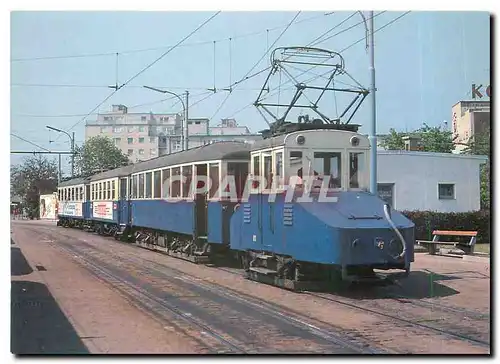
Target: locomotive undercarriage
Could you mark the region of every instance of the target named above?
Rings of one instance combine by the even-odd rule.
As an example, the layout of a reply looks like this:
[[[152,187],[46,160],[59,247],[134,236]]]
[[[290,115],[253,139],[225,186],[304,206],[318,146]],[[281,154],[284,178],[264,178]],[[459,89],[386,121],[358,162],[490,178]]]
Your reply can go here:
[[[295,260],[292,257],[272,254],[264,252],[249,251],[239,253],[240,266],[244,269],[247,278],[251,280],[276,286],[290,290],[297,291],[302,291],[307,290],[311,291],[318,290],[325,291],[343,288],[352,284],[360,283],[381,284],[391,284],[391,277],[376,274],[372,266],[344,266],[320,264]],[[408,270],[404,273],[408,274]]]
[[[131,241],[143,248],[161,252],[171,256],[198,264],[210,263],[212,255],[218,253],[218,246],[208,243],[204,238],[196,239],[192,236],[170,232],[141,228],[135,228],[131,233]]]

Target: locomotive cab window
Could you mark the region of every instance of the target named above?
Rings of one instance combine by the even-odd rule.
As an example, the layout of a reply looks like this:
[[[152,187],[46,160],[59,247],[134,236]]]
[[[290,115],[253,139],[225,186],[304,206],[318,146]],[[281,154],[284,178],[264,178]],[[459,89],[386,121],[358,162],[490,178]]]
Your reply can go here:
[[[342,184],[341,161],[342,153],[338,152],[314,152],[313,171],[315,177],[316,175],[320,179],[325,178],[329,178],[328,188],[341,188]]]
[[[349,152],[349,187],[354,189],[366,187],[364,185],[365,175],[365,152]]]

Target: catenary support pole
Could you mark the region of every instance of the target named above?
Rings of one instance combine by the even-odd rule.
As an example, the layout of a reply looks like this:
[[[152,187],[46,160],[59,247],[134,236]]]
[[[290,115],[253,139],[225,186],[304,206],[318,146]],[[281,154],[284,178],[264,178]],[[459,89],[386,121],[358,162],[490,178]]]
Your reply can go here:
[[[371,150],[370,163],[370,192],[373,194],[377,194],[377,149],[376,126],[376,89],[375,76],[374,53],[374,11],[369,11],[369,43],[370,65],[369,69],[370,71],[370,85],[371,107],[371,120],[369,138]]]
[[[71,173],[72,179],[74,176],[74,170],[75,152],[75,132],[72,132],[71,145],[71,150],[72,154],[71,159]]]
[[[186,99],[185,112],[184,139],[184,150],[188,150],[189,143],[188,140],[189,140],[188,133],[189,118],[188,114],[189,104],[189,91],[186,91]]]

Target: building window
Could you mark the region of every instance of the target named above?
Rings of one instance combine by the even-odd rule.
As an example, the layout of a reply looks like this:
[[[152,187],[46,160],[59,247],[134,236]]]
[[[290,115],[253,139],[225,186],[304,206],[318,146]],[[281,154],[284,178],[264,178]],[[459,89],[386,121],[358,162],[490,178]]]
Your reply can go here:
[[[116,146],[117,145],[121,143],[121,138],[114,138],[114,142]]]
[[[141,137],[138,139],[139,143],[144,143],[144,137]]]
[[[162,131],[162,127],[157,127],[157,133],[161,133]]]
[[[128,130],[129,134],[130,133],[134,131],[134,127],[133,126],[129,126],[127,130]]]
[[[144,149],[139,149],[139,155],[144,155]]]
[[[149,141],[150,139],[150,143],[155,143],[156,141],[156,137],[150,137]]]
[[[155,149],[151,149],[150,152],[151,157],[152,156],[157,154],[157,150]]]
[[[100,133],[102,133],[106,132],[106,129],[108,128],[104,127],[100,127]]]
[[[442,183],[438,184],[438,189],[439,199],[455,199],[455,185],[453,184],[447,184]]]
[[[141,119],[141,121],[146,121],[147,119],[147,117],[146,116],[142,116]]]
[[[129,138],[127,139],[128,143],[129,144],[133,144],[133,138]]]
[[[133,155],[133,149],[128,149],[128,154],[129,156]]]
[[[379,198],[381,198],[384,202],[388,204],[392,207],[394,206],[394,183],[379,183],[381,184],[377,184],[377,190]]]
[[[113,130],[114,133],[120,133],[122,132],[122,128],[120,127],[114,127]]]
[[[104,116],[104,120],[107,121],[111,121],[112,119],[112,117],[108,116]]]

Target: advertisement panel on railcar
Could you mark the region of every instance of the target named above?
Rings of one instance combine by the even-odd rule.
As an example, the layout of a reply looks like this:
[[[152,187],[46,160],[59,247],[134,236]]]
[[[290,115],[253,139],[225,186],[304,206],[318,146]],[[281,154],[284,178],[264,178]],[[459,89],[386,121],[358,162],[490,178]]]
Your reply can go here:
[[[95,218],[106,219],[112,220],[113,218],[113,202],[93,202],[92,210],[94,219]]]
[[[82,204],[81,202],[61,202],[59,205],[59,214],[62,215],[72,216],[79,217],[83,217]]]

